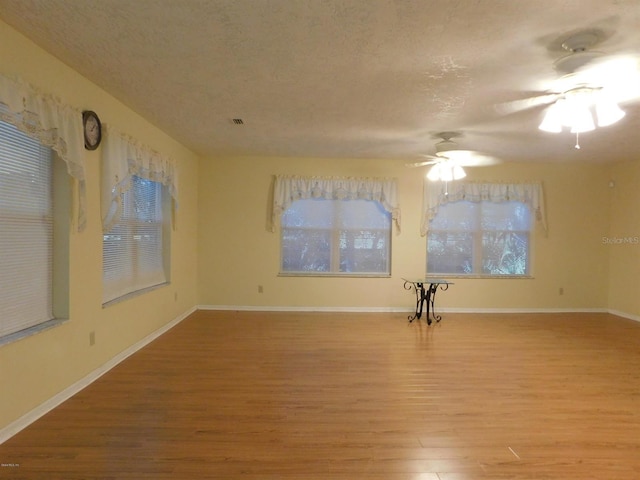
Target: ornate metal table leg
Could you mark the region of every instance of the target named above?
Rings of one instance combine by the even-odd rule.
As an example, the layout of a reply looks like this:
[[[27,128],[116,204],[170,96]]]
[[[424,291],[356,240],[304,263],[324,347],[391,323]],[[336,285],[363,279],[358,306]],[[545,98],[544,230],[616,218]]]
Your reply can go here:
[[[409,322],[411,322],[416,319],[420,319],[422,314],[424,299],[425,301],[425,291],[423,283],[417,283],[405,281],[404,286],[405,290],[409,290],[413,288],[416,296],[416,311],[414,315],[408,316]]]
[[[447,284],[441,285],[443,284],[432,284],[430,290],[431,290],[430,301],[430,308],[432,315],[433,319],[438,323],[442,319],[441,315],[436,315],[434,307],[435,295],[439,285],[441,290],[447,290],[449,285]],[[429,325],[431,322],[429,319]]]
[[[427,307],[426,316],[427,324],[431,326],[432,320],[432,316],[434,316],[434,304],[435,290],[437,286],[433,284],[429,284],[426,295],[426,299]]]

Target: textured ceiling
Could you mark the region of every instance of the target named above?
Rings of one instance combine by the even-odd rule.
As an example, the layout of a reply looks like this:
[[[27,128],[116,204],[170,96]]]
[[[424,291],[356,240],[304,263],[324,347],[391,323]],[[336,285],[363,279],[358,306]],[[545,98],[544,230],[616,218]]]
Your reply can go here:
[[[635,158],[640,150],[640,103],[624,105],[628,115],[616,125],[581,135],[582,150],[574,150],[575,138],[568,133],[551,134],[538,131],[541,107],[507,115],[499,114],[494,105],[548,89],[556,75],[552,62],[563,54],[558,41],[571,32],[586,28],[598,29],[603,38],[596,48],[607,53],[640,53],[640,2],[636,0],[93,0],[0,0],[0,18],[199,154],[415,159],[421,153],[435,153],[433,134],[444,130],[464,133],[457,141],[462,148],[477,150],[512,161],[612,161]],[[232,122],[242,118],[243,126]]]

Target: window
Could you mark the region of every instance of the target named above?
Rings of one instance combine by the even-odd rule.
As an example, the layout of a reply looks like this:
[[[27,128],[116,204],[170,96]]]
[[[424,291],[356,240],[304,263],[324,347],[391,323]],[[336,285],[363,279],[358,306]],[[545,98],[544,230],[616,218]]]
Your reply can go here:
[[[53,151],[7,123],[0,121],[0,338],[29,329],[54,319],[53,279],[54,225],[53,192]]]
[[[517,201],[495,202],[484,201],[478,202],[458,201],[439,206],[437,215],[431,221],[427,237],[427,274],[479,275],[484,276],[529,276],[531,214],[528,205]]]
[[[122,194],[122,214],[117,222],[103,237],[103,299],[105,303],[134,292],[165,283],[168,281],[166,256],[168,252],[165,230],[165,190],[160,183],[133,176],[131,182],[131,188]]]
[[[103,124],[102,160],[101,165],[101,197],[103,236],[103,305],[133,293],[143,291],[169,282],[170,260],[170,223],[177,196],[177,173],[173,160],[142,144],[128,135]]]
[[[281,273],[315,274],[390,275],[391,213],[385,210],[379,202],[368,200],[336,200],[319,198],[295,200],[284,212],[281,219]]]

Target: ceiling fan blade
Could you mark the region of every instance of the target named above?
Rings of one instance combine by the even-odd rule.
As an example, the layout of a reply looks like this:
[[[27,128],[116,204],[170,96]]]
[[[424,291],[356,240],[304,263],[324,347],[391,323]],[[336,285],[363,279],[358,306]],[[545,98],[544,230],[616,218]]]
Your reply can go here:
[[[640,97],[640,65],[637,57],[630,55],[619,55],[600,62],[591,69],[586,68],[584,73],[598,82],[603,86],[603,90],[608,97],[618,102],[624,102],[634,100]]]
[[[572,72],[563,76],[554,82],[554,90],[561,91],[568,91],[577,87],[585,86],[602,89],[608,98],[617,102],[629,101],[640,97],[640,66],[638,57],[634,55],[607,55],[593,60]]]
[[[560,95],[556,93],[547,93],[531,97],[502,103],[495,105],[495,109],[499,115],[507,115],[526,110],[551,103],[558,99]]]
[[[487,155],[475,155],[468,160],[464,162],[460,162],[459,165],[465,167],[478,167],[495,165],[501,163],[501,159]]]
[[[628,55],[621,54],[617,55],[608,55],[593,61],[576,70],[575,73],[578,76],[594,82],[605,83],[610,79],[615,79],[621,76],[636,76],[639,70],[638,59],[636,55]]]
[[[434,165],[432,164],[438,163],[438,160],[430,160],[432,161],[428,161],[413,163],[405,164],[406,167],[412,168],[425,166],[430,165]]]
[[[492,156],[483,154],[479,152],[467,150],[451,150],[453,151],[442,152],[438,155],[447,160],[451,163],[463,167],[468,167],[489,166],[501,163],[501,160]]]

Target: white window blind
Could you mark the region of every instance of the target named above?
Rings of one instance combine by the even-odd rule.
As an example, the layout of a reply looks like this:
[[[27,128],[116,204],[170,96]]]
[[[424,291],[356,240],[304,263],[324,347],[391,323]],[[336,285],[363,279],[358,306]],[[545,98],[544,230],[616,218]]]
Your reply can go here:
[[[52,288],[53,264],[52,161],[52,150],[21,132],[14,126],[0,121],[0,336],[4,336],[26,329],[53,319]]]
[[[379,202],[368,200],[333,200],[318,198],[296,200],[282,215],[281,221],[282,273],[327,274],[362,274],[389,275],[390,269],[391,213],[385,210]]]
[[[440,206],[436,216],[431,222],[427,237],[427,274],[479,275],[484,276],[529,276],[531,216],[530,207],[524,203],[515,201],[496,202],[484,201],[479,202],[457,201]]]
[[[131,188],[122,193],[122,215],[118,221],[103,237],[103,302],[105,303],[133,292],[161,284],[167,281],[164,265],[163,252],[163,189],[160,183],[133,176]]]

